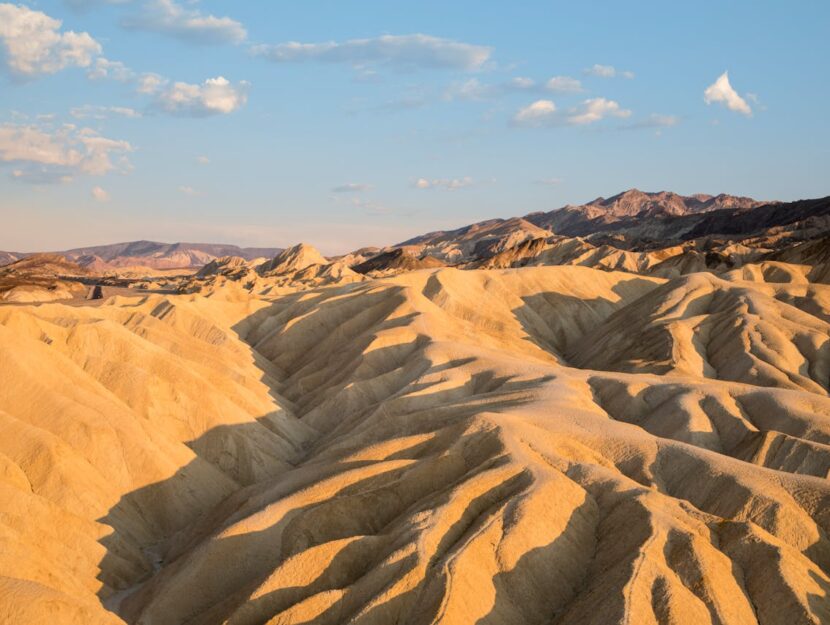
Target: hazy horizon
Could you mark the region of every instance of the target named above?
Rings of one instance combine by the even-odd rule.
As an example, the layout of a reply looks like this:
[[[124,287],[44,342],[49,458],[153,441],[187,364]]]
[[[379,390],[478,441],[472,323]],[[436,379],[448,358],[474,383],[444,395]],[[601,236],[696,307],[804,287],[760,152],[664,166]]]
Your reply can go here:
[[[396,245],[416,236],[443,230],[451,231],[469,225],[469,223],[461,223],[440,229],[428,229],[414,231],[404,238],[394,240],[382,241],[344,248],[340,247],[329,247],[325,244],[319,244],[314,240],[320,238],[317,233],[312,233],[310,239],[300,239],[287,241],[281,244],[251,244],[241,240],[227,239],[196,240],[192,238],[170,239],[164,239],[145,237],[99,240],[100,235],[94,234],[90,242],[60,246],[25,249],[0,248],[0,251],[19,253],[56,252],[61,252],[70,250],[145,241],[169,245],[180,244],[202,244],[233,245],[243,248],[286,248],[302,243],[310,244],[328,256],[342,255],[363,247],[383,247]],[[521,215],[510,215],[506,214],[489,217],[483,217],[477,221],[485,221],[489,219],[507,219],[513,217],[524,217],[526,213]],[[569,202],[565,205],[551,208],[550,211],[559,210],[569,204],[582,205],[598,198],[595,197],[590,200]],[[790,201],[776,198],[760,198],[771,202],[778,201]],[[811,198],[794,198],[793,201]],[[234,233],[230,232],[228,236],[232,237]],[[613,197],[616,193],[606,197]],[[717,192],[709,195],[718,195]],[[691,193],[682,195],[695,195]]]

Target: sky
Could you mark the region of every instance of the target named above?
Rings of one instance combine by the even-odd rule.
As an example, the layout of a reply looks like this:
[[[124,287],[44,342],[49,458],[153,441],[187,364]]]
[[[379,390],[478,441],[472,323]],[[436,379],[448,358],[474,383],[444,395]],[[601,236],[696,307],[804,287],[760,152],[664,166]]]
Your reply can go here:
[[[35,0],[0,4],[0,250],[28,252],[143,239],[283,247],[303,240],[332,255],[368,245],[389,245],[428,231],[459,227],[479,220],[546,211],[627,190],[746,195],[760,199],[790,200],[830,195],[830,2],[816,1],[583,2],[525,1],[353,1]]]

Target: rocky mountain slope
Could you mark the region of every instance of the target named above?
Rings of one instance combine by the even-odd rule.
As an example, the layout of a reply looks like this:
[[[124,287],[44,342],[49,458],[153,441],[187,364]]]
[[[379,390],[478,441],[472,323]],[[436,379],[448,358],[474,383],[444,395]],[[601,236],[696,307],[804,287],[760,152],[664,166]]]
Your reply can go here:
[[[639,226],[647,233],[658,223],[666,223],[658,238],[664,241],[680,240],[676,217],[697,216],[720,210],[744,210],[756,208],[768,204],[753,199],[722,194],[715,196],[702,194],[683,196],[669,192],[647,193],[633,189],[607,199],[599,198],[586,204],[575,206],[571,205],[545,213],[532,213],[521,218],[497,219],[481,222],[450,231],[432,232],[403,242],[393,247],[408,248],[415,254],[429,254],[450,264],[484,260],[528,241],[552,236],[583,237],[614,234],[631,231]],[[694,226],[688,224],[684,231]]]
[[[570,264],[637,272],[652,272],[656,275],[670,277],[701,271],[726,272],[767,257],[771,260],[802,244],[823,249],[830,226],[830,197],[786,203],[765,203],[743,197],[698,195],[686,197],[666,192],[650,193],[631,190],[608,199],[600,198],[582,206],[569,206],[547,213],[536,213],[520,218],[489,220],[454,230],[428,233],[383,250],[361,264],[365,268],[390,265],[391,258],[404,255],[411,259],[433,258],[447,264],[469,269]]]
[[[545,213],[536,213],[528,215],[524,218],[536,225],[561,235],[572,236],[583,236],[599,232],[615,223],[633,218],[640,220],[657,218],[698,214],[721,209],[742,209],[759,207],[765,203],[753,199],[722,194],[715,196],[700,194],[689,196],[683,196],[670,192],[645,193],[634,188],[609,198],[598,198],[584,205],[569,206]]]

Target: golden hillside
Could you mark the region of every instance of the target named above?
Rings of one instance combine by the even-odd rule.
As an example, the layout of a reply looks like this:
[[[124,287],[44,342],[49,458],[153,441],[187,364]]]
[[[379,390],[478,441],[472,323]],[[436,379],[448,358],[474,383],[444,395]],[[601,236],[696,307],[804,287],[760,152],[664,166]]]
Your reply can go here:
[[[5,428],[0,444],[0,618],[4,623],[107,624],[575,623],[830,623],[830,401],[827,396],[830,367],[830,286],[725,280],[704,273],[669,280],[574,266],[468,271],[444,268],[260,299],[240,292],[113,298],[96,307],[53,305],[0,307],[0,414]]]

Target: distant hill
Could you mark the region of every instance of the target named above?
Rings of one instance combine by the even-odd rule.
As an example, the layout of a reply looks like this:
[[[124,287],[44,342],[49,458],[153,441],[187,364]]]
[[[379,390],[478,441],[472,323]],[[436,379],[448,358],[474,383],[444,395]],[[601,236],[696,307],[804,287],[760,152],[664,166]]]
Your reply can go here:
[[[25,255],[23,254],[11,252],[0,251],[0,266],[7,265],[16,261],[20,259]]]
[[[641,225],[647,228],[673,218],[697,216],[725,209],[743,210],[776,204],[728,194],[683,196],[672,192],[648,192],[632,189],[606,199],[601,197],[582,205],[570,205],[547,212],[538,212],[519,217],[486,220],[453,230],[431,232],[397,244],[392,248],[404,248],[417,255],[429,254],[450,264],[484,260],[511,249],[524,242],[553,236],[586,237],[608,234],[615,235],[623,229]],[[667,239],[677,238],[670,230],[662,233]]]
[[[101,272],[122,267],[141,266],[160,269],[199,268],[217,258],[228,256],[236,256],[248,260],[267,257],[273,257],[282,252],[282,248],[269,248],[243,247],[227,244],[197,243],[166,243],[140,240],[136,241],[77,248],[56,252],[67,259],[95,272]],[[33,253],[0,252],[0,266],[7,265]]]
[[[185,268],[201,267],[218,257],[235,256],[250,260],[261,257],[272,257],[280,252],[282,248],[244,248],[228,244],[192,243],[183,242],[173,243],[165,243],[150,241],[134,241],[107,245],[76,248],[62,252],[68,259],[73,260],[84,266],[94,265],[98,269],[103,269],[105,265],[113,268],[140,265],[158,269]]]
[[[526,216],[525,220],[560,235],[571,236],[584,236],[597,233],[621,221],[650,219],[699,214],[722,209],[746,209],[753,208],[769,203],[748,198],[723,194],[715,195],[699,194],[684,196],[671,192],[643,192],[637,189],[632,189],[606,199],[601,197],[582,205],[575,206],[571,205],[545,213],[534,213]]]

